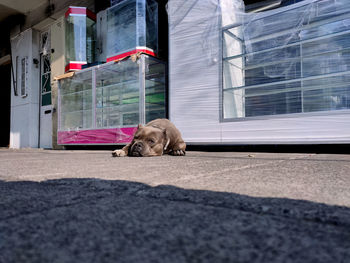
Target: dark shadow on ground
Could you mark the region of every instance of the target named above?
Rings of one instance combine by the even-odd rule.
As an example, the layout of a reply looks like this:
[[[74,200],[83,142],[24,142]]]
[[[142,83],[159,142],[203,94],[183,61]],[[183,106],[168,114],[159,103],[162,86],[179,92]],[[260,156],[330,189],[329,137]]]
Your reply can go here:
[[[311,144],[307,145],[303,144],[292,144],[288,145],[279,144],[275,145],[188,145],[187,150],[192,151],[222,152],[258,152],[281,153],[299,153],[330,154],[350,154],[350,144]]]
[[[0,181],[0,262],[149,262],[333,262],[350,262],[350,208],[332,206],[305,201],[273,198],[258,198],[229,193],[195,190],[188,190],[170,186],[151,187],[145,184],[123,181],[112,181],[93,179],[64,179],[41,182],[8,182]]]
[[[309,145],[301,144],[294,144],[288,145],[284,144],[270,145],[210,145],[192,145],[188,144],[186,150],[189,151],[218,152],[255,152],[278,153],[299,153],[322,154],[350,154],[350,144],[307,144]],[[68,150],[111,150],[120,149],[125,145],[103,145],[99,146],[93,145],[87,145],[85,146],[64,146]]]

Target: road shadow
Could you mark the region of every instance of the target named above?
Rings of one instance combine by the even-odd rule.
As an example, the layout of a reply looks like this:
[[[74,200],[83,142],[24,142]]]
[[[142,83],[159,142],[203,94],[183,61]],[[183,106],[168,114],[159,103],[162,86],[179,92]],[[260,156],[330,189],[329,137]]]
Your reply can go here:
[[[345,262],[350,262],[350,208],[333,206],[305,201],[276,198],[260,198],[228,193],[199,190],[190,190],[169,186],[151,187],[145,184],[125,181],[90,179],[61,179],[41,182],[8,182],[0,181],[0,262],[166,262]]]
[[[278,144],[240,145],[207,144],[202,144],[198,145],[194,144],[187,144],[186,151],[216,152],[253,152],[276,153],[298,153],[321,154],[350,154],[350,144],[285,144]],[[120,149],[125,145],[79,145],[77,146],[74,145],[70,146],[65,146],[65,150],[108,150],[112,151],[116,149]]]

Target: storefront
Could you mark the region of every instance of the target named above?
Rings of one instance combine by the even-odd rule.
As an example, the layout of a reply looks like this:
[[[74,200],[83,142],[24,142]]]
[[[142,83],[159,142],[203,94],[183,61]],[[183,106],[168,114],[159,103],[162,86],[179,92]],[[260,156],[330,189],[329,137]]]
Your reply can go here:
[[[168,0],[167,5],[167,16],[158,16],[166,5],[159,6],[159,1],[125,0],[96,14],[87,11],[76,18],[73,9],[49,26],[51,49],[38,48],[43,42],[44,33],[37,34],[34,29],[20,35],[32,38],[32,56],[23,55],[24,59],[23,70],[28,69],[41,76],[41,81],[35,80],[32,73],[25,74],[29,79],[23,82],[17,80],[19,93],[23,84],[24,90],[30,91],[32,86],[41,85],[41,94],[30,92],[16,100],[30,99],[24,111],[32,110],[51,96],[50,108],[42,108],[41,116],[52,118],[52,145],[93,145],[124,144],[130,141],[138,123],[145,123],[153,119],[167,117],[179,128],[187,144],[307,144],[350,143],[350,6],[347,0],[313,0],[295,1],[294,5],[285,1],[278,8],[258,13],[247,13],[242,0]],[[37,56],[44,62],[51,58],[50,67],[26,67],[26,61],[31,62]],[[34,118],[29,125],[34,130],[42,121]],[[47,77],[51,78],[51,87],[44,86]],[[19,56],[18,66],[22,65],[23,57]],[[15,37],[12,47],[19,46]],[[76,72],[70,75],[61,75],[66,72]],[[169,43],[162,44],[166,38]],[[74,68],[78,62],[80,68]],[[34,135],[33,141],[38,140]]]

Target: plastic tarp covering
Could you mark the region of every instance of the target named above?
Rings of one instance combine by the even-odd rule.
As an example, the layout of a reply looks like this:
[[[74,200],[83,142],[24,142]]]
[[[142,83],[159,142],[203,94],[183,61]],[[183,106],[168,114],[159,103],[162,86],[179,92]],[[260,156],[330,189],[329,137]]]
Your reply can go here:
[[[181,131],[186,142],[193,143],[253,144],[294,143],[350,143],[350,2],[346,0],[307,0],[294,4],[259,13],[245,13],[244,1],[238,0],[168,0],[169,31],[169,117]]]
[[[107,10],[107,62],[122,58],[140,51],[154,56],[158,51],[158,5],[156,1],[152,0],[124,0],[108,9]]]

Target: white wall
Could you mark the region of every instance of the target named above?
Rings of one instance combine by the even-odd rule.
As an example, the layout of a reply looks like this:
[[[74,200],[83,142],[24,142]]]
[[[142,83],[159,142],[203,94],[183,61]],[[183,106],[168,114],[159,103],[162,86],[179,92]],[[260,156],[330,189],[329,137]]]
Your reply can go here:
[[[217,1],[207,0],[169,0],[168,5],[169,27],[169,113],[170,120],[181,130],[183,136],[187,142],[193,141],[200,142],[215,142],[221,140],[221,130],[218,122],[220,113],[219,110],[219,64],[220,52],[218,44],[220,39],[218,10]]]
[[[13,82],[12,80],[11,95],[11,117],[10,140],[10,148],[38,147],[39,121],[39,93],[40,87],[39,76],[40,72],[39,65],[34,65],[33,60],[34,58],[39,60],[39,33],[31,29],[29,29],[11,38],[11,45],[14,69],[15,77],[16,79],[16,57],[18,57],[19,63],[23,57],[28,57],[27,93],[27,97],[22,97],[20,89],[21,84],[17,83],[18,96],[15,96],[14,91]],[[20,75],[20,62],[18,72]]]

